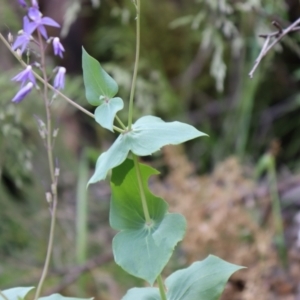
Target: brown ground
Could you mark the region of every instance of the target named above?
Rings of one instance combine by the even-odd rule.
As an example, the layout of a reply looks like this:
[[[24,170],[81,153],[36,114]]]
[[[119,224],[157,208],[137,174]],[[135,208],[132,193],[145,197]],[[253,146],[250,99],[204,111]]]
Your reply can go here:
[[[252,170],[241,166],[236,158],[230,158],[218,166],[210,176],[196,176],[192,166],[178,147],[165,147],[164,152],[164,157],[169,169],[169,173],[163,182],[157,182],[154,186],[155,193],[163,197],[170,205],[171,211],[184,214],[188,222],[187,233],[182,245],[189,264],[196,260],[201,260],[211,253],[235,264],[246,266],[248,268],[233,274],[221,300],[293,300],[300,299],[300,250],[297,246],[297,234],[299,230],[299,224],[294,220],[297,213],[296,209],[289,213],[285,222],[286,239],[288,246],[288,265],[285,269],[279,260],[274,242],[274,228],[270,211],[271,200],[267,188],[267,183],[260,187],[252,178],[253,174]],[[298,180],[287,178],[287,182],[278,186],[282,190],[281,197],[286,193],[290,193],[291,189],[297,189]]]

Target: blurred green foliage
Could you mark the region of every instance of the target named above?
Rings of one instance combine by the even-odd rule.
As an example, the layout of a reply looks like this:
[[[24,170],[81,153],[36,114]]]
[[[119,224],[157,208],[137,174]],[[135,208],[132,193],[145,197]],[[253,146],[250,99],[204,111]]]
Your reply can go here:
[[[300,104],[299,83],[299,37],[297,33],[285,38],[262,62],[252,80],[248,76],[264,40],[257,35],[275,31],[271,24],[272,19],[278,20],[284,27],[295,19],[295,12],[300,12],[299,1],[267,0],[190,0],[144,0],[143,4],[142,23],[141,58],[136,97],[135,117],[146,114],[155,114],[167,121],[179,120],[188,122],[209,135],[209,139],[187,143],[186,150],[199,172],[209,172],[214,165],[230,155],[238,155],[246,161],[254,163],[266,152],[273,139],[281,141],[283,150],[279,157],[279,165],[295,171],[300,167],[298,136]],[[42,264],[48,235],[49,213],[44,194],[48,187],[48,174],[43,143],[38,134],[35,115],[44,120],[44,111],[37,92],[18,105],[13,105],[10,100],[18,88],[10,80],[21,68],[0,44],[0,66],[10,63],[13,69],[0,73],[0,235],[0,258],[3,263],[0,269],[0,283],[9,286],[17,271],[21,273],[19,283],[40,276],[39,270],[31,268]],[[95,123],[58,98],[54,100],[55,124],[60,130],[55,151],[62,174],[59,189],[61,201],[57,237],[58,243],[54,255],[53,268],[74,263],[75,255],[70,249],[75,242],[75,199],[79,154],[88,145],[90,149],[91,169],[99,153],[106,149],[114,137],[103,130]],[[119,96],[128,102],[134,59],[135,31],[134,8],[130,0],[103,0],[98,8],[71,0],[68,5],[78,5],[70,8],[68,18],[83,22],[84,38],[81,42],[91,55],[99,60],[120,86]],[[108,195],[100,194],[99,188],[91,189],[90,200],[88,255],[92,255],[109,247],[105,233],[99,238],[100,225],[105,228],[109,237],[111,233],[107,227]],[[0,31],[6,34],[10,31],[15,34],[21,26],[22,11],[7,0],[1,2],[0,19]],[[79,103],[92,110],[86,103],[81,74],[72,74],[66,85],[66,94]],[[127,117],[127,106],[119,115],[124,121]],[[49,56],[49,71],[56,64]],[[81,66],[81,56],[71,63]],[[28,263],[19,265],[25,258]],[[21,278],[30,271],[30,276]]]

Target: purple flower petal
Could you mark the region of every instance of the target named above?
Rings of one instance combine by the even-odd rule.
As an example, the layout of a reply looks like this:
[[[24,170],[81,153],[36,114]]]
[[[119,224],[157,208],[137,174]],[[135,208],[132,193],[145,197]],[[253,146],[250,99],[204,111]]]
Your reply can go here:
[[[14,97],[12,100],[12,102],[17,103],[21,102],[31,91],[33,87],[33,83],[32,82],[28,82],[30,83],[26,83],[28,84],[22,88],[21,89]]]
[[[24,1],[26,0],[18,0],[19,5],[23,7],[24,8],[28,7],[27,6],[26,2]]]
[[[51,18],[47,17],[43,17],[42,20],[42,24],[45,25],[55,27],[60,27],[60,25],[55,21]]]
[[[18,48],[21,48],[21,53],[23,53],[31,39],[31,34],[34,29],[32,31],[32,25],[33,25],[29,20],[27,16],[26,15],[23,19],[23,30],[22,34],[18,36],[13,45],[12,48],[14,51]]]
[[[55,55],[59,55],[62,59],[63,57],[63,53],[65,50],[63,46],[60,42],[60,39],[57,37],[56,36],[53,40],[53,45],[54,53]]]
[[[37,29],[45,39],[48,39],[48,37],[46,29],[43,25],[39,25],[37,28]]]
[[[48,38],[46,30],[44,26],[45,25],[55,27],[60,27],[60,26],[57,22],[52,19],[48,17],[42,17],[42,13],[35,7],[30,7],[28,11],[28,15],[34,24],[31,29],[34,28],[33,30],[37,29],[42,35],[46,40]]]
[[[19,48],[21,48],[21,52],[22,54],[25,50],[27,46],[30,41],[30,36],[28,39],[28,36],[23,34],[19,36],[18,36],[13,45],[12,48],[14,51]]]
[[[39,9],[38,1],[36,0],[31,0],[32,6],[33,7]]]
[[[64,89],[65,80],[65,76],[66,70],[64,67],[59,67],[58,71],[54,79],[54,85],[53,83],[54,88],[59,89],[57,90]]]
[[[21,72],[11,79],[13,81],[21,82],[21,86],[22,86],[28,81],[32,82],[35,86],[36,85],[36,81],[32,71],[32,67],[30,65],[26,67],[26,69]]]
[[[35,30],[36,26],[35,23],[29,21],[28,17],[26,15],[23,19],[23,31],[27,33],[28,34],[33,34],[31,33]]]
[[[30,7],[28,11],[28,15],[30,19],[36,23],[40,21],[42,16],[41,12],[35,7]]]

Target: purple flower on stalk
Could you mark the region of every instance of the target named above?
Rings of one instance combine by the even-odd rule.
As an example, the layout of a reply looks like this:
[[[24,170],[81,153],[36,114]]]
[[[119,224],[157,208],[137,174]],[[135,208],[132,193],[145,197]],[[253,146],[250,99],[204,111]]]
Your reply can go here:
[[[24,8],[28,7],[27,6],[26,2],[24,1],[26,0],[18,0],[19,5],[23,7]]]
[[[12,102],[17,103],[21,102],[31,91],[33,87],[33,83],[32,82],[28,82],[27,85],[26,85],[20,89],[20,90],[15,96],[12,100]]]
[[[31,39],[31,34],[33,31],[34,30],[33,27],[34,24],[30,22],[27,16],[26,15],[23,19],[23,30],[21,34],[21,35],[18,36],[12,47],[12,48],[14,51],[18,48],[21,48],[21,53],[23,53],[29,43]]]
[[[58,89],[59,90],[64,89],[65,79],[66,68],[62,67],[59,67],[56,75],[54,79],[54,85],[53,83],[54,88]]]
[[[57,55],[59,55],[62,59],[63,57],[63,53],[65,50],[63,46],[60,42],[60,39],[57,37],[54,38],[52,43],[53,43],[54,54]]]
[[[21,87],[28,81],[32,82],[35,86],[36,85],[36,81],[32,71],[32,67],[30,65],[26,67],[26,69],[21,72],[11,79],[13,81],[21,82]]]
[[[35,7],[30,7],[28,11],[28,15],[34,25],[32,27],[32,32],[31,30],[30,35],[36,28],[46,40],[48,38],[45,26],[44,25],[55,27],[60,27],[60,26],[57,22],[52,19],[48,17],[42,17],[42,13],[38,10],[38,8],[34,6]]]
[[[33,7],[37,9],[39,9],[38,1],[36,0],[31,0],[32,6]]]

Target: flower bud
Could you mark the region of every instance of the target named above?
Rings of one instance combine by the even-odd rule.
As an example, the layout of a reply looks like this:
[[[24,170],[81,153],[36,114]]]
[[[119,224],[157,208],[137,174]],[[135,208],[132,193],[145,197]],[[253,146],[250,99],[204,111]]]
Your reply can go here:
[[[14,40],[13,36],[9,31],[8,36],[8,41],[11,45],[12,44]]]
[[[16,51],[16,55],[20,58],[22,57],[22,51],[18,48]]]
[[[57,137],[59,130],[59,128],[55,129],[53,132],[53,136],[52,134],[53,138]]]
[[[47,203],[51,204],[52,200],[52,196],[50,192],[46,192],[46,199]]]
[[[55,175],[57,178],[60,174],[60,169],[59,168],[55,168]]]

